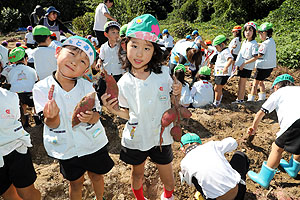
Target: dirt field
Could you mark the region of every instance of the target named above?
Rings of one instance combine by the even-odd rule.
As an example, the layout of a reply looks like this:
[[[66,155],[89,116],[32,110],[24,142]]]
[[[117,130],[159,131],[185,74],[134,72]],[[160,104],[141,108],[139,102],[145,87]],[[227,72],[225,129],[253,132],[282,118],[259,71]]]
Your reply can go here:
[[[236,97],[238,78],[234,76],[225,87],[223,102],[219,108],[191,109],[192,115],[191,119],[183,121],[184,132],[190,132],[197,133],[201,138],[204,143],[210,140],[220,140],[229,136],[238,139],[242,137],[246,132],[247,128],[251,125],[255,114],[260,108],[263,102],[256,102],[240,104],[230,104]],[[127,200],[134,199],[130,186],[130,166],[119,160],[120,140],[122,130],[126,121],[109,114],[104,110],[101,121],[105,128],[109,139],[109,152],[115,163],[115,167],[105,176],[105,196],[106,200]],[[31,151],[35,168],[37,172],[38,178],[36,182],[36,187],[41,191],[43,199],[47,200],[54,199],[61,200],[68,199],[68,183],[59,172],[59,166],[57,162],[46,155],[42,142],[42,125],[28,128],[26,129],[31,135],[33,146]],[[275,200],[300,200],[300,175],[295,179],[290,178],[285,172],[279,171],[274,177],[268,190],[264,189],[252,181],[247,176],[247,189],[246,200],[264,200],[268,199]],[[250,169],[256,172],[260,170],[263,161],[266,160],[270,151],[271,145],[275,138],[275,134],[279,129],[276,114],[273,112],[265,117],[259,125],[259,129],[251,147],[243,144],[236,149],[246,153],[251,161]],[[174,175],[176,179],[175,194],[175,200],[181,200],[192,199],[196,190],[186,184],[181,184],[178,173],[180,170],[180,162],[183,157],[183,153],[179,149],[179,143],[173,143],[174,159],[173,163],[174,171]],[[147,198],[151,200],[159,199],[162,192],[162,185],[156,168],[154,164],[148,161],[146,165],[144,186],[144,193]],[[265,87],[270,88],[272,82],[277,75],[289,72],[295,77],[297,85],[299,82],[299,71],[288,71],[284,68],[276,68],[267,82]],[[83,199],[92,200],[94,196],[90,180],[86,177],[84,185]],[[284,153],[284,158],[289,159],[290,154]],[[232,157],[232,153],[228,153],[228,158]],[[247,86],[249,91],[250,81]]]

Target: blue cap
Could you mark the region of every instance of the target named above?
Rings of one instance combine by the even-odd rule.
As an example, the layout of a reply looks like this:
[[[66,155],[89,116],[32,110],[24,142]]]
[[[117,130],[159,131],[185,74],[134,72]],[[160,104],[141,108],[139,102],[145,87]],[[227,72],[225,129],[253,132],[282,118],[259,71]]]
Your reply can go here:
[[[50,14],[52,12],[56,12],[59,16],[60,14],[60,13],[54,6],[50,6],[46,11],[46,16]]]
[[[199,34],[197,30],[194,30],[192,33],[192,35]]]
[[[164,29],[162,32],[162,34],[164,34],[168,33],[168,29]]]
[[[191,35],[187,35],[186,38],[187,39],[192,39]]]

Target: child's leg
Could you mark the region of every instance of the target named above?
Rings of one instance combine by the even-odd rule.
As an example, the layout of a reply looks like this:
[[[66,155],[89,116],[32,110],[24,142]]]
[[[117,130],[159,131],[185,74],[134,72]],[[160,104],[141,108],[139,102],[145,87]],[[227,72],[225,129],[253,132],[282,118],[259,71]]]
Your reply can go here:
[[[82,198],[82,190],[84,179],[84,175],[81,176],[81,177],[74,181],[70,181],[69,190],[69,192],[70,200],[81,200]]]
[[[260,81],[259,83],[260,91],[261,93],[265,93],[265,86],[264,81]]]
[[[18,195],[16,189],[12,183],[11,186],[1,195],[4,199],[5,200],[22,200]]]
[[[103,199],[104,187],[104,178],[102,174],[97,174],[92,172],[88,172],[88,175],[91,180],[93,187],[96,197],[97,200],[101,200]]]
[[[257,90],[258,86],[259,85],[261,81],[255,79],[253,82],[253,84],[251,90],[251,95],[253,95],[253,96],[257,94]]]
[[[18,195],[24,200],[39,200],[41,199],[41,195],[39,191],[40,190],[37,190],[34,186],[34,184],[33,184],[29,186],[24,188],[16,188]]]
[[[157,167],[159,171],[160,177],[161,180],[164,185],[164,197],[169,198],[172,196],[174,190],[175,184],[174,178],[173,174],[172,163],[168,163],[170,164],[160,165],[162,164],[157,164]]]
[[[237,99],[240,100],[244,100],[245,92],[247,78],[244,78],[240,77],[239,84],[238,95]]]
[[[272,149],[267,161],[267,166],[273,169],[277,168],[280,162],[281,156],[282,158],[282,152],[285,150],[281,148],[274,143],[276,142],[273,142],[272,147]]]
[[[131,186],[134,194],[137,200],[144,200],[143,190],[143,186],[144,170],[145,160],[142,164],[136,165],[132,165],[131,178]]]
[[[215,101],[220,101],[222,95],[222,91],[223,85],[216,85],[214,86],[215,94]]]

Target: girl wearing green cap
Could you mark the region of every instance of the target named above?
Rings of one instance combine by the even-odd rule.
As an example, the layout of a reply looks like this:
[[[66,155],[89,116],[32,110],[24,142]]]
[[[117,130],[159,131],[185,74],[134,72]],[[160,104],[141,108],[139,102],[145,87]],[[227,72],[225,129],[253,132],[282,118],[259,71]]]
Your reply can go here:
[[[238,67],[238,74],[236,75],[240,76],[238,94],[236,101],[232,103],[240,103],[244,102],[244,98],[245,94],[246,86],[247,79],[250,78],[252,70],[254,69],[255,63],[258,57],[258,45],[255,39],[256,35],[257,25],[255,22],[250,21],[244,25],[244,28],[243,35],[246,39],[242,44],[241,49],[236,62],[236,66]]]
[[[275,141],[272,145],[272,149],[267,161],[263,162],[261,170],[258,174],[252,171],[248,172],[249,177],[254,181],[267,189],[276,172],[276,168],[280,165],[292,178],[295,178],[300,170],[300,121],[300,106],[299,102],[300,94],[300,86],[294,86],[294,78],[288,74],[284,74],[277,77],[273,83],[272,87],[275,91],[262,106],[260,112],[259,110],[255,117],[252,126],[248,128],[249,140],[252,141],[258,128],[258,124],[266,114],[270,113],[274,110],[276,110],[278,121],[281,129],[276,134],[277,136]],[[292,154],[289,162],[281,158],[284,151],[286,151]]]
[[[173,154],[171,146],[173,140],[170,134],[171,125],[166,127],[162,135],[163,138],[162,151],[159,146],[160,142],[161,118],[164,112],[171,107],[171,102],[170,93],[172,88],[173,94],[180,97],[182,85],[178,80],[173,81],[169,73],[169,68],[165,66],[161,66],[163,55],[162,51],[157,43],[160,31],[158,22],[151,14],[146,14],[137,17],[129,23],[126,34],[127,38],[126,40],[127,56],[123,66],[127,71],[118,82],[119,93],[119,97],[111,100],[107,101],[109,95],[105,94],[101,97],[103,104],[107,107],[110,112],[128,120],[122,134],[120,159],[128,164],[132,165],[131,180],[131,185],[134,195],[137,200],[144,200],[143,189],[143,184],[144,170],[147,157],[150,157],[153,162],[155,162],[159,172],[161,180],[164,185],[164,191],[161,196],[161,200],[173,200],[174,180],[172,166]],[[118,102],[121,109],[113,109]]]

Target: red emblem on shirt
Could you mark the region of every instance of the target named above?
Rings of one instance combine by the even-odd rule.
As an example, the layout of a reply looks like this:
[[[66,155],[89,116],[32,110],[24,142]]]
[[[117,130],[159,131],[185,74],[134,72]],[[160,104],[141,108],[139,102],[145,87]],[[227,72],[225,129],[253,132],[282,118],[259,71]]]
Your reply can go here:
[[[159,90],[162,91],[163,91],[163,87],[160,87]]]
[[[7,109],[5,112],[8,114],[10,114],[10,109]]]

